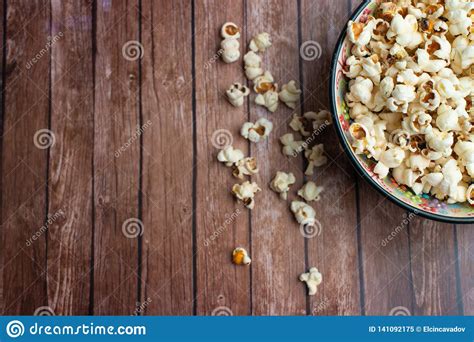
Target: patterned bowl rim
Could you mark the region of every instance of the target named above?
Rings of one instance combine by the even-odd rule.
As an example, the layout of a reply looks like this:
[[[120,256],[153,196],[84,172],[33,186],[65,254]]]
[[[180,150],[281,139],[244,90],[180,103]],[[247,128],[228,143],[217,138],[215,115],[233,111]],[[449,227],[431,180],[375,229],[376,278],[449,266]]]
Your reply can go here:
[[[335,91],[337,64],[341,50],[346,36],[347,22],[339,37],[332,57],[331,68],[331,76],[329,80],[330,103],[332,116],[335,128],[343,149],[358,173],[374,188],[381,194],[399,206],[419,216],[438,221],[448,223],[456,223],[465,224],[474,223],[474,217],[455,217],[438,214],[426,211],[424,209],[413,206],[408,203],[402,201],[382,187],[373,179],[355,155],[345,136],[339,120],[336,102],[336,93]],[[366,7],[376,0],[365,0],[354,12],[349,19],[354,21]]]

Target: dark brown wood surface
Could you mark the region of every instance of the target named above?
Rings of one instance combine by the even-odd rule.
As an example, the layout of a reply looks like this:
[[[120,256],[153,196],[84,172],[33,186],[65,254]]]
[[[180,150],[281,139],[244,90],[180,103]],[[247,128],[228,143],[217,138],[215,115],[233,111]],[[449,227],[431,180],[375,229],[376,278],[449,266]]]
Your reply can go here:
[[[0,10],[1,64],[0,122],[1,178],[0,302],[1,314],[33,314],[43,309],[55,314],[138,315],[386,315],[398,311],[414,315],[474,315],[474,225],[448,225],[419,218],[401,209],[371,188],[354,170],[338,144],[335,130],[329,126],[316,136],[316,143],[324,143],[329,162],[310,177],[304,177],[304,158],[284,158],[278,138],[291,130],[287,127],[292,114],[328,109],[328,82],[331,57],[339,33],[360,0],[245,0],[241,1],[201,0],[96,0],[3,0]],[[252,36],[265,30],[272,35],[274,45],[263,54],[263,67],[271,71],[280,85],[294,79],[303,90],[299,106],[294,111],[281,104],[273,115],[254,104],[252,94],[241,108],[230,107],[224,92],[232,82],[246,83],[241,63],[225,64],[218,58],[221,25],[230,20],[242,27],[240,42],[242,57]],[[322,228],[315,237],[303,237],[286,203],[267,187],[277,171],[293,172],[298,179],[295,190],[309,179],[326,188],[321,200],[314,205]],[[234,146],[258,159],[260,172],[253,179],[264,190],[256,195],[256,206],[252,213],[233,200],[230,189],[236,181],[228,169],[217,162],[216,133],[232,137]],[[275,126],[269,139],[255,146],[238,135],[242,123],[268,117]],[[314,265],[323,273],[323,281],[316,296],[308,297],[298,275]],[[253,261],[251,267],[236,267],[230,263],[231,250],[239,245],[249,250]],[[322,46],[318,58],[306,61],[300,54],[300,46],[311,40]]]

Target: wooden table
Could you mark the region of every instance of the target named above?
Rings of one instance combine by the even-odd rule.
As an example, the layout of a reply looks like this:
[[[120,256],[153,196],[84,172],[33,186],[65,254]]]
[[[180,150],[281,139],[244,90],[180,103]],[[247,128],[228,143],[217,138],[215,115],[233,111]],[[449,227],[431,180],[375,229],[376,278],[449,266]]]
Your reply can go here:
[[[226,64],[217,59],[220,26],[229,19],[242,26],[241,48],[244,55],[249,38],[263,30],[272,34],[274,44],[264,55],[264,64],[282,85],[294,78],[304,91],[298,112],[328,108],[328,82],[331,54],[338,35],[358,0],[241,1],[217,0],[174,1],[160,0],[74,1],[2,0],[2,86],[0,304],[3,314],[33,314],[36,309],[61,315],[86,314],[206,315],[219,313],[239,315],[387,315],[392,310],[419,315],[441,315],[474,314],[474,226],[448,225],[410,216],[377,193],[357,175],[340,148],[332,126],[315,139],[325,144],[330,163],[318,169],[312,179],[326,188],[321,200],[314,205],[323,230],[319,236],[304,239],[285,202],[267,188],[270,180],[278,170],[292,171],[297,177],[296,190],[303,182],[304,159],[288,159],[281,154],[278,138],[287,132],[292,111],[281,104],[274,115],[250,102],[237,109],[227,103],[223,94],[233,81],[246,82],[240,63]],[[217,150],[212,143],[212,134],[220,128],[232,132],[235,146],[258,159],[261,171],[253,178],[264,190],[257,195],[255,211],[250,212],[234,201],[229,190],[235,182],[229,170],[216,161]],[[269,141],[251,145],[237,134],[243,122],[265,116],[275,124]],[[325,278],[315,297],[308,297],[297,276],[312,266],[317,266]],[[236,245],[248,248],[253,259],[251,267],[236,267],[230,263],[230,253]],[[322,46],[321,57],[308,62],[300,57],[299,46],[310,39]],[[140,42],[142,55],[126,55],[131,40]],[[218,236],[210,243],[205,243],[214,233]]]

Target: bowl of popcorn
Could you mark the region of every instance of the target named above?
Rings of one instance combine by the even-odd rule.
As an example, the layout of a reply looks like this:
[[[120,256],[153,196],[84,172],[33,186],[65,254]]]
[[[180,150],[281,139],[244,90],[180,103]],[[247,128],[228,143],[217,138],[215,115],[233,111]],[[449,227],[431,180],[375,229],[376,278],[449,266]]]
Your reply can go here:
[[[376,1],[364,2],[355,12],[340,37],[333,57],[330,90],[332,111],[335,125],[343,147],[360,174],[384,195],[402,207],[427,218],[454,223],[474,223],[474,109],[472,105],[474,95],[474,2],[467,0],[412,0]]]

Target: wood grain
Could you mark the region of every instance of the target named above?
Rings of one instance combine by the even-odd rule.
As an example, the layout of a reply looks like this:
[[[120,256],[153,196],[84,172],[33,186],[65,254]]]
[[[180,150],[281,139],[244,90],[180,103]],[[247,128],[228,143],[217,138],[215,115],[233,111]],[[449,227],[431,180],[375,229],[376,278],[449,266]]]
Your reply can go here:
[[[415,218],[410,224],[411,260],[411,266],[415,300],[414,314],[419,315],[456,315],[460,314],[457,307],[452,304],[457,303],[456,272],[456,261],[454,241],[454,226],[449,224],[444,224],[419,218]]]
[[[36,308],[46,304],[46,242],[43,228],[46,220],[46,203],[47,149],[38,149],[34,143],[34,135],[39,129],[48,129],[48,84],[50,51],[44,48],[48,42],[50,13],[47,1],[28,1],[12,1],[7,5],[6,21],[6,44],[5,69],[3,129],[2,140],[2,179],[1,183],[2,195],[1,211],[2,217],[2,245],[0,249],[2,262],[2,292],[1,311],[3,315],[33,314]],[[35,240],[30,240],[36,233],[40,233]],[[40,57],[33,62],[33,58],[41,53]]]
[[[117,2],[112,6],[108,0],[97,1],[96,10],[96,37],[94,113],[94,206],[95,210],[94,255],[94,314],[121,315],[129,315],[135,312],[138,298],[138,239],[134,233],[132,220],[139,217],[140,137],[143,128],[139,118],[139,60],[132,55],[122,53],[123,49],[139,39],[138,1]]]
[[[457,247],[460,275],[460,304],[462,305],[463,311],[461,314],[473,316],[474,314],[474,279],[473,275],[474,271],[474,227],[473,223],[468,225],[457,225],[456,227],[458,248]]]
[[[315,176],[309,178],[325,188],[321,201],[314,204],[321,226],[321,234],[308,240],[308,266],[317,266],[322,273],[324,281],[318,292],[317,296],[311,299],[309,314],[320,315],[355,315],[360,314],[359,286],[357,236],[357,188],[355,172],[340,147],[336,133],[330,125],[315,137],[314,143],[324,143],[326,153],[329,158],[329,164],[316,170]],[[329,91],[328,86],[330,64],[334,47],[341,30],[347,21],[350,9],[346,3],[331,1],[316,1],[303,0],[301,4],[301,43],[315,41],[321,48],[319,57],[312,60],[301,57],[304,93],[303,112],[324,109],[330,110],[328,96]]]
[[[142,273],[141,302],[149,302],[146,308],[146,314],[173,315],[191,315],[193,306],[193,219],[193,135],[192,124],[193,120],[192,103],[193,96],[192,61],[192,4],[188,1],[151,1],[142,1],[141,20],[144,55],[142,59],[142,123],[150,123],[150,128],[143,132],[143,180],[142,191],[144,232],[141,262]],[[169,23],[182,23],[173,26]]]
[[[255,260],[256,249],[250,245],[249,226],[249,212],[242,204],[235,201],[231,194],[232,185],[241,182],[232,176],[231,170],[215,160],[220,146],[217,137],[224,139],[232,137],[234,147],[240,149],[248,156],[248,142],[239,136],[240,127],[249,118],[245,107],[234,108],[225,99],[225,90],[234,82],[244,83],[245,79],[240,63],[224,64],[216,54],[220,47],[220,28],[226,21],[233,21],[240,27],[245,27],[244,14],[244,2],[227,2],[215,0],[195,1],[195,51],[196,141],[196,235],[197,269],[195,274],[196,280],[196,313],[200,315],[211,315],[216,308],[227,307],[236,315],[247,315],[251,313],[250,291],[251,281],[249,268],[237,267],[230,262],[232,250],[238,246],[247,248]],[[245,53],[247,36],[244,29],[240,39],[242,57]],[[260,192],[255,196],[258,208],[263,196]]]
[[[254,95],[251,94],[250,121],[254,122],[261,117],[265,117],[274,123],[270,139],[264,142],[251,146],[252,155],[260,161],[259,172],[255,179],[263,190],[257,199],[256,207],[252,215],[252,248],[254,261],[252,268],[252,297],[256,299],[253,304],[253,315],[298,315],[306,313],[306,289],[298,279],[299,274],[306,271],[303,234],[301,234],[289,208],[291,201],[296,197],[290,193],[287,201],[281,200],[278,195],[269,189],[269,184],[277,171],[292,172],[298,181],[292,186],[293,190],[299,189],[302,184],[304,170],[302,156],[288,158],[281,153],[280,136],[291,131],[288,125],[293,111],[280,102],[277,112],[271,114],[264,108],[253,104]],[[273,44],[263,55],[263,68],[270,71],[279,85],[295,79],[299,85],[298,24],[298,10],[296,2],[278,1],[255,2],[249,1],[247,5],[247,31],[249,39],[260,32],[272,32]]]
[[[90,144],[94,142],[92,36],[92,4],[88,1],[51,1],[52,17],[52,36],[62,33],[64,37],[52,46],[51,85],[51,128],[56,138],[56,143],[51,147],[49,175],[50,179],[49,200],[49,213],[54,214],[62,210],[65,214],[65,219],[53,222],[48,231],[48,254],[47,258],[48,276],[48,304],[57,315],[85,314],[89,313],[93,225],[93,186],[92,182],[93,152]]]

